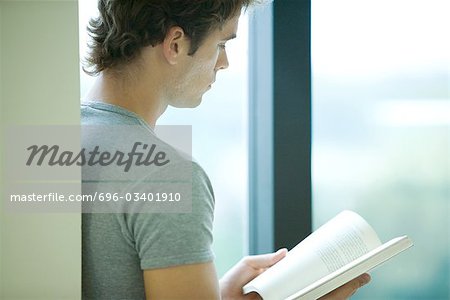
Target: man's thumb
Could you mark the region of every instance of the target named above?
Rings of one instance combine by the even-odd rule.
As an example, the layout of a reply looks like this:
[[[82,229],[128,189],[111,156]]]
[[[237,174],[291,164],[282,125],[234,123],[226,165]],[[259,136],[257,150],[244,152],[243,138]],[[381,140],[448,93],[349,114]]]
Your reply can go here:
[[[253,268],[260,269],[266,268],[270,267],[285,257],[287,253],[287,249],[283,248],[277,251],[277,252],[266,254],[251,256],[247,257],[247,263],[253,267]]]

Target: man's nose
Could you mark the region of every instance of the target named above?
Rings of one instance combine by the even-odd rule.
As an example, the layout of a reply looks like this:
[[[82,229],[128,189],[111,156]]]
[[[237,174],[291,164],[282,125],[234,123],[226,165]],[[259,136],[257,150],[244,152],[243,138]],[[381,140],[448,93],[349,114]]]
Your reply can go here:
[[[224,49],[220,54],[218,58],[218,60],[216,64],[216,68],[214,69],[218,70],[225,69],[229,67],[229,63],[226,51]]]

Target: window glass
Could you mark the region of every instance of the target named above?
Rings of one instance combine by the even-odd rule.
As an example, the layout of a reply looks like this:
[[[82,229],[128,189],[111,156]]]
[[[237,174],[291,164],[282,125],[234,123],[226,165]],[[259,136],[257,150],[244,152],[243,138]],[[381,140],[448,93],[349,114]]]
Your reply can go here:
[[[216,264],[219,276],[225,272],[247,252],[247,243],[248,167],[248,136],[248,115],[247,111],[248,99],[247,77],[248,51],[248,20],[247,15],[243,15],[240,20],[237,39],[227,42],[226,48],[230,65],[228,69],[219,71],[215,82],[211,90],[206,93],[200,106],[194,109],[178,109],[169,107],[165,113],[158,121],[158,125],[192,125],[193,143],[192,153],[195,160],[203,167],[210,178],[215,193],[216,205],[214,225],[214,251],[216,255]],[[87,39],[86,28],[90,17],[98,13],[96,7],[96,1],[80,0],[79,5],[80,27],[80,54],[83,59],[87,50],[86,43]],[[81,95],[84,96],[95,79],[81,72]]]
[[[450,299],[450,248],[449,143],[450,119],[449,80],[450,2],[446,0],[364,0],[314,0],[312,4],[313,125],[313,216],[315,228],[343,209],[352,209],[363,215],[376,230],[383,241],[406,233],[416,242],[412,249],[372,272],[373,281],[370,287],[359,291],[354,299]]]

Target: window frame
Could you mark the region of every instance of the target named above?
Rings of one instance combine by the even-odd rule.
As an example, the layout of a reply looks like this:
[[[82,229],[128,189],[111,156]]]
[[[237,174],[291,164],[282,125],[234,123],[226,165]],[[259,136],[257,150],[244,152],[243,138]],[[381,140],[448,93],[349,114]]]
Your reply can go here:
[[[311,147],[312,143],[311,76],[311,1],[276,1],[267,8],[254,10],[255,15],[250,22],[250,41],[249,45],[250,61],[249,73],[250,79],[250,104],[249,179],[249,254],[269,252],[282,247],[291,248],[311,233],[312,225]]]

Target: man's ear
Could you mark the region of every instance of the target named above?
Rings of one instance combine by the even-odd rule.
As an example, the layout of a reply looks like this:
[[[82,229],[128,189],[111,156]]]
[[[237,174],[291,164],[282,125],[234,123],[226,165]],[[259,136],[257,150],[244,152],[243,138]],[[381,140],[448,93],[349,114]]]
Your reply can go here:
[[[163,52],[164,56],[168,62],[172,65],[176,64],[178,60],[182,54],[187,54],[189,50],[190,44],[189,40],[185,34],[183,29],[178,26],[174,26],[169,29],[163,42]]]

